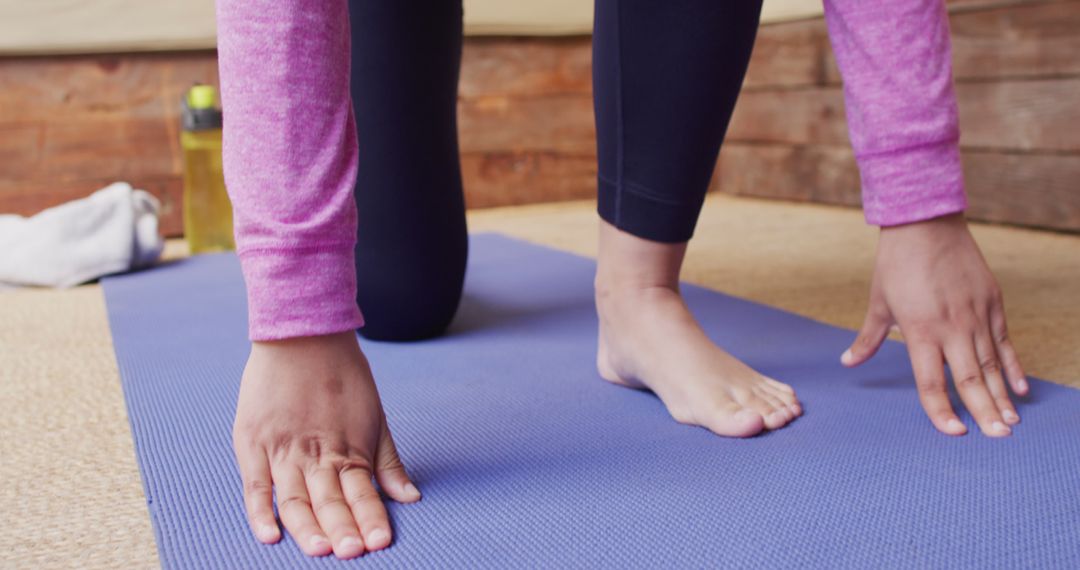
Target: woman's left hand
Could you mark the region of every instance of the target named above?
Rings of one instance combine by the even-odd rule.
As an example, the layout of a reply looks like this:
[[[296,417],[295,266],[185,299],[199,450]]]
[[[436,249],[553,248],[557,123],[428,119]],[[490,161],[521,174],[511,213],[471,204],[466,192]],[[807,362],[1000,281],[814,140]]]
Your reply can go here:
[[[958,394],[986,436],[1007,436],[1020,420],[1006,387],[1006,377],[1014,393],[1025,396],[1029,389],[1017,356],[1008,336],[1000,289],[981,254],[961,213],[921,222],[881,229],[869,306],[863,326],[854,342],[840,359],[845,366],[856,366],[872,357],[894,326],[898,326],[907,345],[922,406],[937,429],[945,434],[962,435],[967,431],[955,414],[949,400],[943,363],[948,362]]]

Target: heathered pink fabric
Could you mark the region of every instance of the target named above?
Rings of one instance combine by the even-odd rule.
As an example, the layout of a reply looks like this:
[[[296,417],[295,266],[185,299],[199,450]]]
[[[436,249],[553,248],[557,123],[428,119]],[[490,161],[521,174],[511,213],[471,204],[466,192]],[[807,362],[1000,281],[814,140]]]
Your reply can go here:
[[[348,10],[345,0],[221,0],[217,2],[219,63],[222,105],[225,113],[223,149],[226,184],[233,204],[236,242],[248,294],[250,337],[256,341],[334,333],[359,327],[363,321],[355,300],[356,288],[354,252],[357,214],[353,194],[358,152],[350,95]]]
[[[949,28],[943,0],[825,0],[824,5],[830,36],[843,79],[849,133],[861,174],[863,210],[869,224],[888,226],[914,222],[965,210],[966,204],[958,145],[958,112],[953,88]]]
[[[234,207],[237,248],[248,291],[251,340],[269,340],[340,332],[362,326],[363,319],[355,301],[355,263],[353,255],[357,215],[353,193],[357,156],[357,143],[349,92],[349,26],[346,0],[218,0],[218,44],[222,103],[225,110],[224,153],[226,182]],[[825,0],[826,18],[843,79],[850,135],[861,173],[864,210],[869,224],[898,225],[961,211],[966,207],[958,148],[958,118],[952,83],[949,31],[943,0]]]

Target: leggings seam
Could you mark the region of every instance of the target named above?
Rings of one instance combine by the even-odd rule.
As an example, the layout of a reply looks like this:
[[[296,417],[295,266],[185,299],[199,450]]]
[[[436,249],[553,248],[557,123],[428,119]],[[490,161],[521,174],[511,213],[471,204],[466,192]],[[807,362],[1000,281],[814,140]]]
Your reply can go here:
[[[686,203],[668,198],[657,193],[653,190],[645,186],[629,181],[617,182],[601,175],[599,179],[615,188],[616,196],[619,196],[623,190],[634,195],[662,204],[678,207],[693,207],[694,203]]]

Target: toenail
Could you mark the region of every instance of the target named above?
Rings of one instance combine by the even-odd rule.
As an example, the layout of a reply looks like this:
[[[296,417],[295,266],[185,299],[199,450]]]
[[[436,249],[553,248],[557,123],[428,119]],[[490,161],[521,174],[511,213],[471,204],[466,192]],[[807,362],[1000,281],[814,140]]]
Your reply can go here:
[[[1002,434],[1007,434],[1011,433],[1011,429],[1003,423],[995,421],[991,427],[994,432]]]
[[[1015,422],[1019,421],[1019,417],[1016,413],[1011,410],[1006,410],[1002,412],[1003,418],[1008,422]]]
[[[340,546],[343,548],[362,547],[363,543],[359,537],[351,536],[347,536],[341,540]]]
[[[955,419],[949,419],[946,426],[951,432],[960,432],[965,431],[965,427],[959,420]]]
[[[382,529],[375,529],[369,534],[368,541],[373,545],[378,545],[382,542],[388,539],[388,534]]]
[[[258,527],[258,534],[261,539],[266,540],[271,540],[276,538],[278,528],[268,524],[264,524]]]
[[[327,545],[330,543],[326,537],[319,535],[313,535],[309,540],[310,545],[313,547],[322,547]]]

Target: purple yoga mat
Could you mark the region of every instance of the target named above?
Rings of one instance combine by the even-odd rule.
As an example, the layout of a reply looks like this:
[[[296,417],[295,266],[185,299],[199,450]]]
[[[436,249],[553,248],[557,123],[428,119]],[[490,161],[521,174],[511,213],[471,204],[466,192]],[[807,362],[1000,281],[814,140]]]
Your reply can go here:
[[[701,288],[686,286],[686,298],[712,338],[761,371],[796,387],[807,413],[788,428],[747,440],[726,439],[672,421],[654,395],[606,384],[594,371],[596,319],[592,303],[593,261],[494,235],[473,236],[464,301],[448,336],[408,345],[364,341],[403,458],[425,496],[418,505],[389,505],[397,538],[389,549],[351,561],[306,558],[289,538],[274,546],[258,545],[246,529],[239,479],[231,454],[230,429],[238,383],[248,350],[244,290],[234,255],[201,256],[104,281],[109,317],[135,444],[161,560],[167,568],[265,568],[346,567],[395,568],[711,568],[726,567],[913,568],[1080,568],[1080,391],[1035,380],[1032,397],[1018,404],[1024,421],[1010,438],[995,440],[975,434],[955,439],[935,433],[919,406],[904,346],[890,341],[870,364],[848,371],[837,360],[855,333]]]

